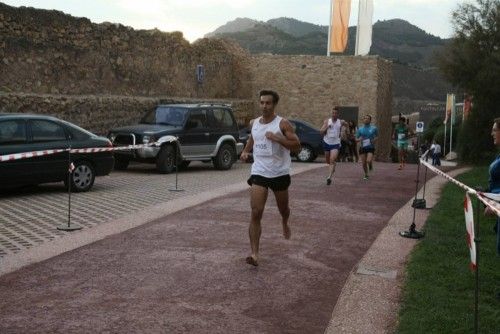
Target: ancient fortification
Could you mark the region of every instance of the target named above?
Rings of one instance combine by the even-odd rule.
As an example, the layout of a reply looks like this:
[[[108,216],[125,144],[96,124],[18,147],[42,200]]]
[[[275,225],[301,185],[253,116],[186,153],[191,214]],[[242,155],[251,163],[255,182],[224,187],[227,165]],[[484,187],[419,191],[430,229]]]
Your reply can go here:
[[[258,91],[263,88],[276,89],[282,97],[278,112],[286,117],[303,119],[319,127],[333,104],[358,108],[360,120],[364,114],[372,114],[380,132],[377,157],[386,161],[390,151],[391,111],[391,63],[378,57],[326,56],[286,56],[266,55],[252,56],[233,43],[216,39],[202,39],[190,45],[179,32],[167,33],[156,30],[137,30],[118,24],[95,24],[85,18],[76,18],[57,11],[38,10],[24,7],[16,8],[0,3],[0,112],[26,112],[50,114],[68,120],[103,135],[112,127],[136,122],[145,111],[153,108],[160,102],[185,102],[206,101],[229,103],[235,110],[239,122],[243,124],[259,113],[256,103]],[[204,66],[205,72],[203,83],[197,82],[196,67],[200,64]]]

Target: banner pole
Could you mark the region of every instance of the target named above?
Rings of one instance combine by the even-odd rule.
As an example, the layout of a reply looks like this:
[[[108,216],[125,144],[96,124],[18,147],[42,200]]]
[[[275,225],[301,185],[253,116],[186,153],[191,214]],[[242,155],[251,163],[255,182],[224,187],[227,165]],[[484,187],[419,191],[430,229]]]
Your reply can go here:
[[[480,239],[479,235],[480,229],[481,202],[477,196],[476,197],[477,201],[476,206],[476,218],[477,216],[476,224],[474,224],[474,235],[475,235],[474,239],[476,251],[475,284],[475,299],[474,332],[475,334],[479,333],[479,269]],[[483,191],[482,187],[476,187],[475,191]]]
[[[330,55],[331,40],[332,24],[332,16],[333,4],[332,4],[334,0],[330,0],[330,12],[329,19],[328,32],[327,51],[327,57],[331,56]]]
[[[72,180],[73,172],[71,154],[71,145],[70,143],[68,150],[68,166],[67,164],[68,178],[67,182],[68,190],[68,220],[67,225],[61,225],[57,227],[58,230],[67,231],[74,231],[82,229],[83,227],[78,225],[72,224],[71,223],[71,196]]]
[[[413,219],[408,231],[405,231],[399,232],[399,235],[406,238],[419,239],[423,237],[424,237],[424,233],[416,230],[415,217],[416,219],[416,210],[418,201],[417,199],[419,180],[420,164],[420,153],[418,153],[417,156],[418,160],[417,161],[417,177],[415,183],[416,181],[415,195],[412,207],[414,208],[413,213]],[[420,137],[418,134],[417,139],[417,147],[419,147]]]
[[[178,154],[179,148],[180,147],[176,146],[175,155],[175,189],[169,189],[169,191],[178,191],[176,192],[184,191],[184,189],[179,189],[178,186],[178,165],[179,163],[178,158]]]

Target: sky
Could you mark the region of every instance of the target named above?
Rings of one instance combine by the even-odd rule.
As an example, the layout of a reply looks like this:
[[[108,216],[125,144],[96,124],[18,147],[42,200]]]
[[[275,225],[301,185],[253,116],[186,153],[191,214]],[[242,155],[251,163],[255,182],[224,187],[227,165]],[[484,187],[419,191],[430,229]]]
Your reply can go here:
[[[55,9],[77,17],[85,17],[96,23],[109,22],[118,23],[138,29],[151,29],[156,28],[164,32],[181,31],[186,39],[192,42],[222,25],[239,17],[245,17],[261,21],[266,21],[273,18],[284,17],[292,18],[302,21],[322,25],[328,25],[330,5],[330,0],[146,0],[4,0],[0,1],[8,5],[17,7],[24,6],[45,9]],[[444,38],[449,38],[453,34],[451,19],[451,14],[463,0],[374,0],[374,21],[398,18],[406,20],[431,34]],[[352,0],[350,25],[356,25],[357,17],[358,0]]]

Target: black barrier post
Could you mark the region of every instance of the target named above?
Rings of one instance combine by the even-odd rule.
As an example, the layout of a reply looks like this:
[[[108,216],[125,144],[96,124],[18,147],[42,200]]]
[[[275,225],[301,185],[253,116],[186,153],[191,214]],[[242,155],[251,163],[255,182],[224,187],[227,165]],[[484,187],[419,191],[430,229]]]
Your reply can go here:
[[[417,203],[414,203],[415,207],[418,209],[427,209],[426,204],[425,194],[426,190],[427,173],[428,169],[426,165],[425,170],[424,177],[423,194],[421,199],[417,200]]]
[[[68,221],[67,225],[61,225],[57,227],[58,230],[69,231],[73,231],[82,229],[82,226],[71,224],[71,192],[72,184],[73,166],[71,159],[71,144],[68,149],[68,182],[67,180],[68,186]]]
[[[418,203],[417,198],[419,181],[420,161],[420,155],[418,152],[417,157],[417,173],[415,195],[414,200],[412,206],[414,208],[413,213],[413,218],[412,222],[408,231],[405,231],[399,232],[400,236],[407,238],[418,239],[424,237],[424,233],[416,230],[416,226],[415,222],[417,203]],[[418,135],[417,138],[417,147],[419,147],[420,135]]]
[[[177,145],[175,152],[175,188],[173,189],[169,189],[169,191],[173,191],[180,192],[185,190],[183,189],[178,188],[178,164],[179,166],[178,155],[179,148]]]

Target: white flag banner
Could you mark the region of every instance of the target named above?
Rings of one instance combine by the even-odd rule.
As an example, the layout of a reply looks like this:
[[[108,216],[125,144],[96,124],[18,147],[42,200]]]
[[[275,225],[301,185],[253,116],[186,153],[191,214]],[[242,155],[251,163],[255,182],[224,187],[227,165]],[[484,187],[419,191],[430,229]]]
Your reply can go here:
[[[471,265],[471,270],[476,270],[476,247],[474,239],[475,239],[474,227],[474,223],[473,208],[468,191],[465,196],[464,203],[464,207],[465,219],[467,234],[467,243],[470,251]]]
[[[370,50],[372,42],[372,24],[374,7],[373,0],[360,0],[359,2],[358,23],[357,27],[356,40],[355,55],[367,55]]]

